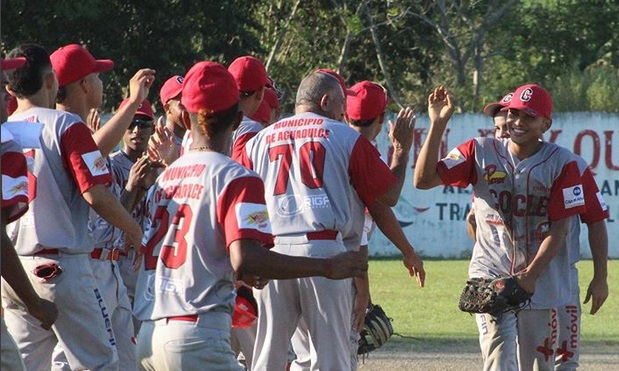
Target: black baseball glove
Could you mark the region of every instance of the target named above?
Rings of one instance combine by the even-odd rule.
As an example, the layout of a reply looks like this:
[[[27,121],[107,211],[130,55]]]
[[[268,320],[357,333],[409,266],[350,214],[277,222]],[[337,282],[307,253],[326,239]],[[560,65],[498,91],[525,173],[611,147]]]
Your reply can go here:
[[[366,354],[380,347],[389,340],[393,333],[392,321],[385,313],[382,308],[378,305],[371,304],[367,309],[363,328],[360,335],[358,351],[358,355]]]
[[[499,316],[504,313],[511,310],[521,310],[530,300],[532,294],[524,290],[518,283],[514,277],[502,277],[494,279],[473,278],[467,281],[459,300],[459,309],[465,312],[474,313],[488,313],[494,316]]]

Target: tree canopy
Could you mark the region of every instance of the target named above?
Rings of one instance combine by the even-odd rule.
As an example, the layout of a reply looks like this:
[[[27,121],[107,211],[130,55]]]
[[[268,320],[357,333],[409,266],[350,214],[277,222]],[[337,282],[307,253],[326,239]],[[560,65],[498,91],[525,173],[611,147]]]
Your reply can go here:
[[[95,57],[113,59],[117,65],[113,71],[102,75],[106,88],[106,110],[114,108],[125,94],[128,80],[140,68],[147,67],[157,69],[157,83],[149,98],[158,101],[158,88],[170,75],[183,73],[198,60],[214,60],[227,65],[236,57],[251,54],[263,60],[272,78],[288,92],[283,109],[291,111],[296,88],[303,75],[317,68],[328,67],[339,71],[349,84],[368,79],[384,84],[393,100],[393,107],[407,105],[424,112],[427,94],[436,84],[446,85],[454,94],[459,111],[479,112],[485,103],[496,100],[523,83],[536,82],[548,88],[555,99],[555,111],[596,111],[619,112],[619,99],[615,92],[619,90],[619,3],[611,0],[578,1],[574,0],[306,0],[196,0],[192,1],[170,0],[1,0],[2,34],[2,50],[4,54],[20,43],[33,42],[45,46],[50,52],[63,45],[77,42],[85,45]]]

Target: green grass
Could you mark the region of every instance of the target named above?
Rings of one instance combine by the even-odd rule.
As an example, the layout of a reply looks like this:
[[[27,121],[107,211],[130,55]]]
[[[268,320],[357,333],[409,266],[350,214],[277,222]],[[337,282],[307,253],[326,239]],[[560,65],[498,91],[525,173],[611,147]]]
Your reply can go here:
[[[371,296],[374,303],[381,305],[394,321],[394,331],[406,337],[423,338],[433,338],[438,341],[452,339],[476,339],[478,335],[474,317],[459,310],[457,304],[460,293],[467,278],[468,261],[460,260],[424,260],[424,267],[426,271],[426,286],[422,289],[418,287],[415,280],[409,277],[400,260],[370,260],[370,273]],[[619,260],[609,261],[609,298],[595,316],[589,315],[590,304],[584,305],[581,328],[583,341],[599,341],[619,344],[619,297],[616,291],[616,285],[619,281]],[[587,260],[579,263],[581,294],[582,301],[592,275],[592,262]]]

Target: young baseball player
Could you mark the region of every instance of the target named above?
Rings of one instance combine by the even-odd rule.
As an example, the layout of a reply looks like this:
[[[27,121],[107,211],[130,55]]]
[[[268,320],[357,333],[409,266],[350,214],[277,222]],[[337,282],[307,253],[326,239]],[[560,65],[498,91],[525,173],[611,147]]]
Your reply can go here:
[[[181,103],[181,96],[184,77],[176,75],[168,79],[164,84],[160,90],[160,98],[165,114],[165,124],[163,117],[160,117],[155,128],[155,132],[149,139],[147,151],[150,159],[167,166],[176,160],[183,152],[183,142],[188,141],[191,132],[184,125],[181,118],[184,108]]]
[[[588,303],[592,299],[590,314],[596,314],[608,296],[607,270],[608,242],[608,237],[605,219],[609,217],[609,211],[599,190],[588,164],[579,156],[575,156],[583,179],[583,186],[587,208],[586,212],[572,218],[567,241],[570,266],[571,284],[571,292],[569,302],[554,309],[552,314],[557,320],[557,326],[553,329],[551,321],[551,331],[557,330],[557,337],[555,355],[555,370],[576,370],[579,365],[580,343],[580,321],[582,313],[580,302],[580,289],[578,281],[578,272],[576,264],[580,259],[580,223],[586,223],[588,230],[588,240],[591,251],[594,269],[594,275],[587,289],[584,304]]]
[[[94,249],[91,253],[91,264],[97,285],[109,313],[119,360],[119,368],[125,370],[135,370],[135,355],[134,332],[129,298],[118,267],[121,249],[115,242],[121,235],[122,231],[110,224],[91,209],[89,227],[94,240]],[[113,68],[112,60],[96,60],[82,45],[72,44],[57,49],[49,56],[59,82],[59,92],[57,98],[57,109],[78,114],[84,120],[88,119],[93,109],[99,110],[103,97],[102,84],[98,73]],[[121,138],[119,136],[128,125],[125,117],[148,109],[151,114],[149,119],[152,133],[152,110],[148,101],[135,101],[147,95],[154,79],[154,71],[146,69],[139,70],[130,82],[130,97],[124,100],[114,116],[104,127],[93,133],[93,138],[105,157]],[[117,171],[113,171],[110,189],[117,199],[121,200],[121,196],[125,199],[124,206],[129,211],[134,200],[136,192],[121,195],[123,188],[119,183],[116,175]],[[68,364],[62,348],[58,346],[54,353],[53,361],[57,368],[61,364]],[[112,172],[112,164],[107,158],[106,165]],[[101,67],[92,72],[92,65]],[[148,136],[141,141],[146,145]]]
[[[507,93],[502,99],[497,102],[493,102],[486,105],[483,110],[483,113],[493,119],[494,131],[494,137],[498,139],[505,139],[509,138],[509,131],[506,120],[507,116],[507,111],[501,109],[506,107],[511,100],[513,93]],[[472,202],[470,210],[466,218],[467,232],[473,241],[476,241],[476,232],[475,211],[474,202]]]
[[[332,73],[316,70],[304,78],[297,92],[295,116],[279,121],[260,132],[247,143],[242,163],[257,172],[265,182],[267,204],[275,238],[274,251],[294,256],[331,256],[347,249],[344,241],[352,235],[360,236],[358,224],[353,221],[352,214],[359,197],[366,206],[376,202],[395,182],[394,176],[369,141],[340,121],[344,116],[346,107],[345,88]],[[332,281],[318,278],[272,281],[257,294],[259,309],[257,340],[255,345],[253,369],[283,369],[286,365],[288,340],[292,335],[299,321],[304,321],[308,329],[317,358],[312,360],[312,367],[319,369],[350,369],[350,329],[352,317],[352,286],[350,280]],[[352,248],[359,249],[358,237],[356,243]]]
[[[317,275],[338,279],[366,274],[367,264],[359,253],[351,252],[328,258],[306,258],[285,256],[262,248],[272,242],[270,226],[264,199],[264,186],[259,177],[227,156],[233,131],[240,122],[242,114],[238,109],[239,92],[233,77],[223,66],[213,62],[200,62],[193,66],[186,75],[182,95],[182,103],[186,110],[182,120],[191,123],[193,142],[191,149],[166,169],[148,193],[150,215],[142,246],[144,257],[138,279],[135,313],[143,322],[138,338],[138,357],[141,369],[152,370],[206,369],[211,370],[241,370],[229,342],[235,275],[246,280],[273,278],[289,279]]]
[[[23,308],[21,303],[9,292],[3,289],[6,322],[19,347],[28,370],[44,370],[50,368],[53,349],[58,342],[65,351],[70,367],[74,369],[117,369],[118,358],[114,346],[115,341],[102,295],[97,286],[89,261],[94,244],[88,233],[88,214],[91,207],[104,218],[126,232],[134,240],[141,238],[142,232],[140,227],[123,208],[106,186],[111,180],[105,161],[92,138],[88,129],[77,115],[52,109],[58,88],[58,81],[47,52],[40,46],[27,43],[11,52],[11,56],[27,58],[26,65],[10,74],[8,90],[18,98],[18,109],[8,120],[44,123],[39,139],[40,147],[27,152],[34,162],[29,177],[32,181],[29,186],[29,209],[17,223],[16,250],[34,288],[40,296],[55,303],[59,311],[59,317],[52,327],[53,332],[45,331]],[[102,67],[96,63],[87,66],[94,73]]]
[[[0,147],[2,182],[2,209],[1,218],[2,222],[1,263],[2,278],[14,293],[21,299],[29,313],[40,322],[42,328],[49,330],[56,319],[58,314],[56,306],[50,301],[40,298],[30,283],[6,230],[6,226],[17,219],[26,212],[28,205],[28,176],[27,161],[22,151],[22,146],[16,141],[25,136],[32,136],[38,143],[38,129],[15,131],[15,138],[7,125],[1,125],[1,142]],[[16,344],[8,332],[3,317],[0,318],[1,333],[0,346],[1,344],[0,365],[1,370],[24,370],[24,365]],[[6,72],[22,67],[26,62],[25,58],[2,60],[0,68],[2,81],[0,93],[0,122],[4,123],[8,119],[5,105],[7,93],[5,89],[7,83]],[[22,144],[27,141],[21,140]]]
[[[248,56],[244,56],[236,59],[231,63],[228,69],[236,81],[240,94],[239,108],[243,113],[243,120],[233,135],[231,157],[237,161],[240,159],[246,143],[250,139],[263,129],[263,125],[256,121],[250,118],[259,108],[265,94],[266,86],[269,82],[268,76],[265,68],[262,62],[254,57]]]
[[[182,122],[181,115],[183,108],[181,104],[181,94],[183,85],[184,77],[179,75],[176,75],[169,78],[163,85],[160,90],[160,98],[163,109],[165,113],[165,128],[173,134],[175,143],[179,146],[182,144],[182,140],[187,130],[187,129]]]
[[[534,294],[529,308],[518,312],[509,312],[497,317],[486,314],[476,315],[480,336],[480,344],[485,370],[550,369],[554,367],[552,336],[548,323],[551,319],[551,308],[564,304],[569,300],[570,269],[566,248],[566,239],[571,217],[586,211],[582,177],[573,154],[567,149],[538,139],[551,125],[552,99],[548,92],[538,85],[525,85],[518,88],[508,106],[507,122],[511,139],[475,138],[455,148],[442,160],[438,161],[440,141],[453,109],[449,92],[442,87],[437,87],[428,99],[431,126],[417,161],[414,180],[416,188],[427,189],[443,184],[464,187],[472,183],[477,211],[477,237],[469,269],[470,277],[493,278],[500,276],[514,275],[525,290]]]
[[[587,223],[589,243],[592,253],[594,268],[594,276],[588,288],[585,303],[593,298],[591,314],[595,314],[603,304],[608,295],[607,274],[607,261],[608,243],[606,225],[604,220],[608,217],[608,209],[599,190],[587,163],[580,156],[575,155],[583,180],[583,186],[587,207],[586,213],[581,215],[572,217],[570,231],[566,241],[570,257],[570,265],[572,281],[571,285],[572,291],[570,302],[553,310],[553,317],[556,311],[557,325],[555,329],[558,333],[555,354],[555,369],[562,370],[572,370],[578,367],[580,344],[580,326],[581,308],[579,300],[578,272],[575,264],[580,260],[580,221]],[[484,109],[483,113],[493,118],[496,139],[509,138],[509,130],[506,123],[507,111],[500,110],[508,105],[513,96],[512,92],[503,97],[500,101],[488,104]],[[467,230],[474,241],[476,232],[474,207],[472,207],[467,219]]]
[[[154,115],[149,100],[144,100],[136,112],[131,123],[126,131],[122,141],[122,148],[110,155],[110,162],[114,180],[117,186],[121,190],[120,199],[130,211],[133,218],[141,225],[143,224],[146,192],[154,182],[161,166],[158,162],[150,161],[145,154],[149,139],[154,131]],[[137,252],[138,246],[126,244],[122,233],[119,238],[113,241],[114,248],[120,249],[118,264],[119,271],[127,290],[127,294],[132,307],[134,301],[137,273],[133,267]],[[139,329],[140,322],[134,316],[133,325],[136,335]],[[119,108],[127,104],[127,98],[121,102]]]

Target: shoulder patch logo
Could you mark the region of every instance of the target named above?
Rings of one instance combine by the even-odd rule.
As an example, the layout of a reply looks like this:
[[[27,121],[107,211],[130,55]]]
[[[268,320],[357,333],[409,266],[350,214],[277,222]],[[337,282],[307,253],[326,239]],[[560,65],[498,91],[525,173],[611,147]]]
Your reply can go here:
[[[92,175],[96,177],[97,176],[104,175],[109,173],[105,159],[102,156],[99,150],[98,150],[87,153],[81,155],[84,162],[87,166]]]
[[[581,206],[585,205],[585,201],[582,186],[583,185],[579,184],[574,186],[563,189],[564,206],[567,209],[574,207]]]
[[[236,215],[239,225],[239,229],[254,229],[264,233],[271,234],[271,227],[266,205],[253,203],[241,202],[236,205],[235,208]]]
[[[466,159],[464,157],[460,151],[456,148],[454,148],[448,153],[446,157],[441,160],[447,167],[449,169],[450,169],[460,164],[465,162]]]

